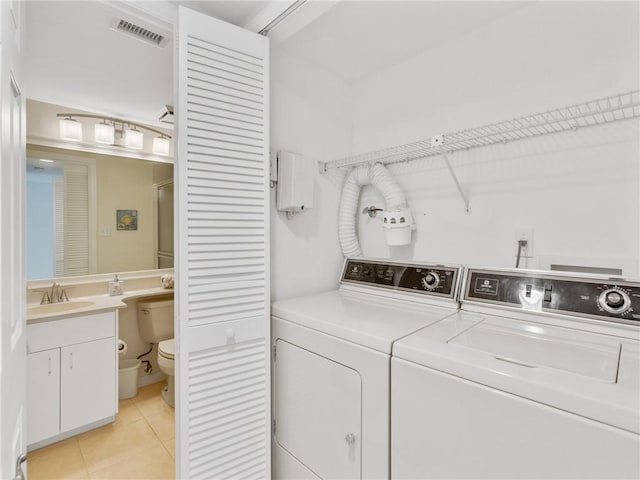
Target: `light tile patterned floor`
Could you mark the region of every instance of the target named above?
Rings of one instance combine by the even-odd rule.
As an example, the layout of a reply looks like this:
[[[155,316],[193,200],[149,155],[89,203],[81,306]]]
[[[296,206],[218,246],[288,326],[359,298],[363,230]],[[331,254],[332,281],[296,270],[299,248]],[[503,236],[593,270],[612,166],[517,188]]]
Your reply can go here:
[[[160,396],[164,382],[139,388],[136,398],[120,401],[118,414],[114,423],[99,428],[29,453],[27,468],[29,480],[70,479],[174,479],[174,409],[168,406]]]

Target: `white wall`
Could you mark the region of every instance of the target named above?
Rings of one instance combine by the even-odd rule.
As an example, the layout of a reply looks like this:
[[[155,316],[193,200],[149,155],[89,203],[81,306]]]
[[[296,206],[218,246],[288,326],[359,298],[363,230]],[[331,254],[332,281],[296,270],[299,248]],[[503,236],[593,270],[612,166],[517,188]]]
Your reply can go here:
[[[97,216],[96,220],[97,230],[97,273],[132,271],[153,269],[155,260],[154,239],[157,223],[155,216],[153,192],[153,162],[109,156],[96,156],[96,194]],[[117,230],[116,210],[136,210],[138,217],[136,230],[129,231]],[[102,234],[105,229],[109,229],[109,235]]]
[[[292,151],[318,161],[325,161],[351,153],[351,110],[349,89],[346,84],[331,74],[275,49],[272,53],[271,68],[271,149]],[[316,174],[314,208],[287,220],[285,213],[275,211],[275,190],[272,188],[271,209],[271,272],[273,300],[336,288],[343,259],[338,245],[336,220],[341,182],[334,176],[323,176]]]
[[[303,52],[285,54],[280,48],[272,52],[271,149],[287,149],[321,160],[330,160],[515,117],[639,88],[638,3],[535,2],[414,57],[351,84],[303,60]],[[640,246],[640,218],[638,120],[452,154],[451,161],[472,204],[469,216],[441,159],[433,158],[390,167],[406,193],[418,225],[412,246],[391,249],[385,245],[379,220],[360,215],[358,228],[365,256],[513,267],[516,253],[516,228],[533,228],[533,258],[524,259],[523,267],[546,268],[552,263],[622,268],[626,275],[637,275]],[[343,260],[337,240],[337,214],[342,178],[340,173],[317,175],[314,210],[289,220],[272,210],[272,298],[277,299],[335,288]],[[365,188],[359,205],[384,204],[374,191]]]
[[[524,266],[546,268],[552,263],[621,267],[625,274],[638,275],[639,240],[639,124],[636,120],[454,154],[450,159],[471,202],[471,215],[465,215],[463,205],[441,158],[432,158],[390,167],[407,194],[418,225],[413,246],[391,249],[384,244],[379,221],[360,216],[359,225],[361,242],[365,256],[421,259],[455,263],[514,266],[516,249],[515,228],[534,228],[533,256]],[[356,153],[373,150],[570,104],[639,88],[638,3],[617,3],[537,2],[353,85],[353,146]],[[384,203],[368,188],[360,199],[363,205]]]

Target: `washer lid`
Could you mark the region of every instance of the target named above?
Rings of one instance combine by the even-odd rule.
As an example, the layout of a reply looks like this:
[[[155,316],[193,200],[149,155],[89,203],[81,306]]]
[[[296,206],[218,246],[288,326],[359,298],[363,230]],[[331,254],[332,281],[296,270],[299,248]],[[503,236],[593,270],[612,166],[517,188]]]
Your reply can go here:
[[[544,367],[581,375],[610,383],[616,383],[621,346],[620,341],[614,338],[560,327],[528,323],[500,318],[487,318],[465,331],[448,340],[449,344],[488,353],[496,359],[532,368]]]
[[[342,291],[334,291],[274,302],[271,315],[384,353],[390,354],[392,345],[394,341],[455,313],[457,309],[413,303],[409,301],[391,298],[379,298],[374,295]]]
[[[499,317],[460,312],[395,343],[392,356],[527,398],[634,432],[640,433],[640,413],[637,407],[640,402],[640,342],[629,339],[557,326]]]
[[[158,345],[158,350],[161,355],[167,358],[173,359],[175,350],[175,340],[174,338],[162,341]]]

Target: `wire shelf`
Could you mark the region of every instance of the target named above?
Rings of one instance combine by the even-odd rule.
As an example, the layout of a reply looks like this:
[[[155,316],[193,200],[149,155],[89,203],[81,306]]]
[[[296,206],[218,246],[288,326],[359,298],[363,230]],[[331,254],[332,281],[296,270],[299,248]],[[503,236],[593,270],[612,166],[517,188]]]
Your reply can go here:
[[[574,105],[521,117],[510,120],[456,132],[439,135],[420,141],[339,159],[325,163],[322,167],[323,171],[366,164],[381,163],[385,165],[413,160],[475,148],[572,130],[640,117],[640,89],[630,92],[606,97]]]

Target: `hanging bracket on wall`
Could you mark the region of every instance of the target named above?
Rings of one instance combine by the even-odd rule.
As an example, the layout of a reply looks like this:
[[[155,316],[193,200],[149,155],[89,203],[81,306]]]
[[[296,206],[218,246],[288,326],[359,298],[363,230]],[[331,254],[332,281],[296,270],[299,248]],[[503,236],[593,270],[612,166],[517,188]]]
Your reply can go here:
[[[443,158],[451,176],[464,203],[465,207],[465,213],[469,215],[470,211],[469,200],[462,188],[456,175],[449,161],[447,154],[442,153],[442,158]]]

